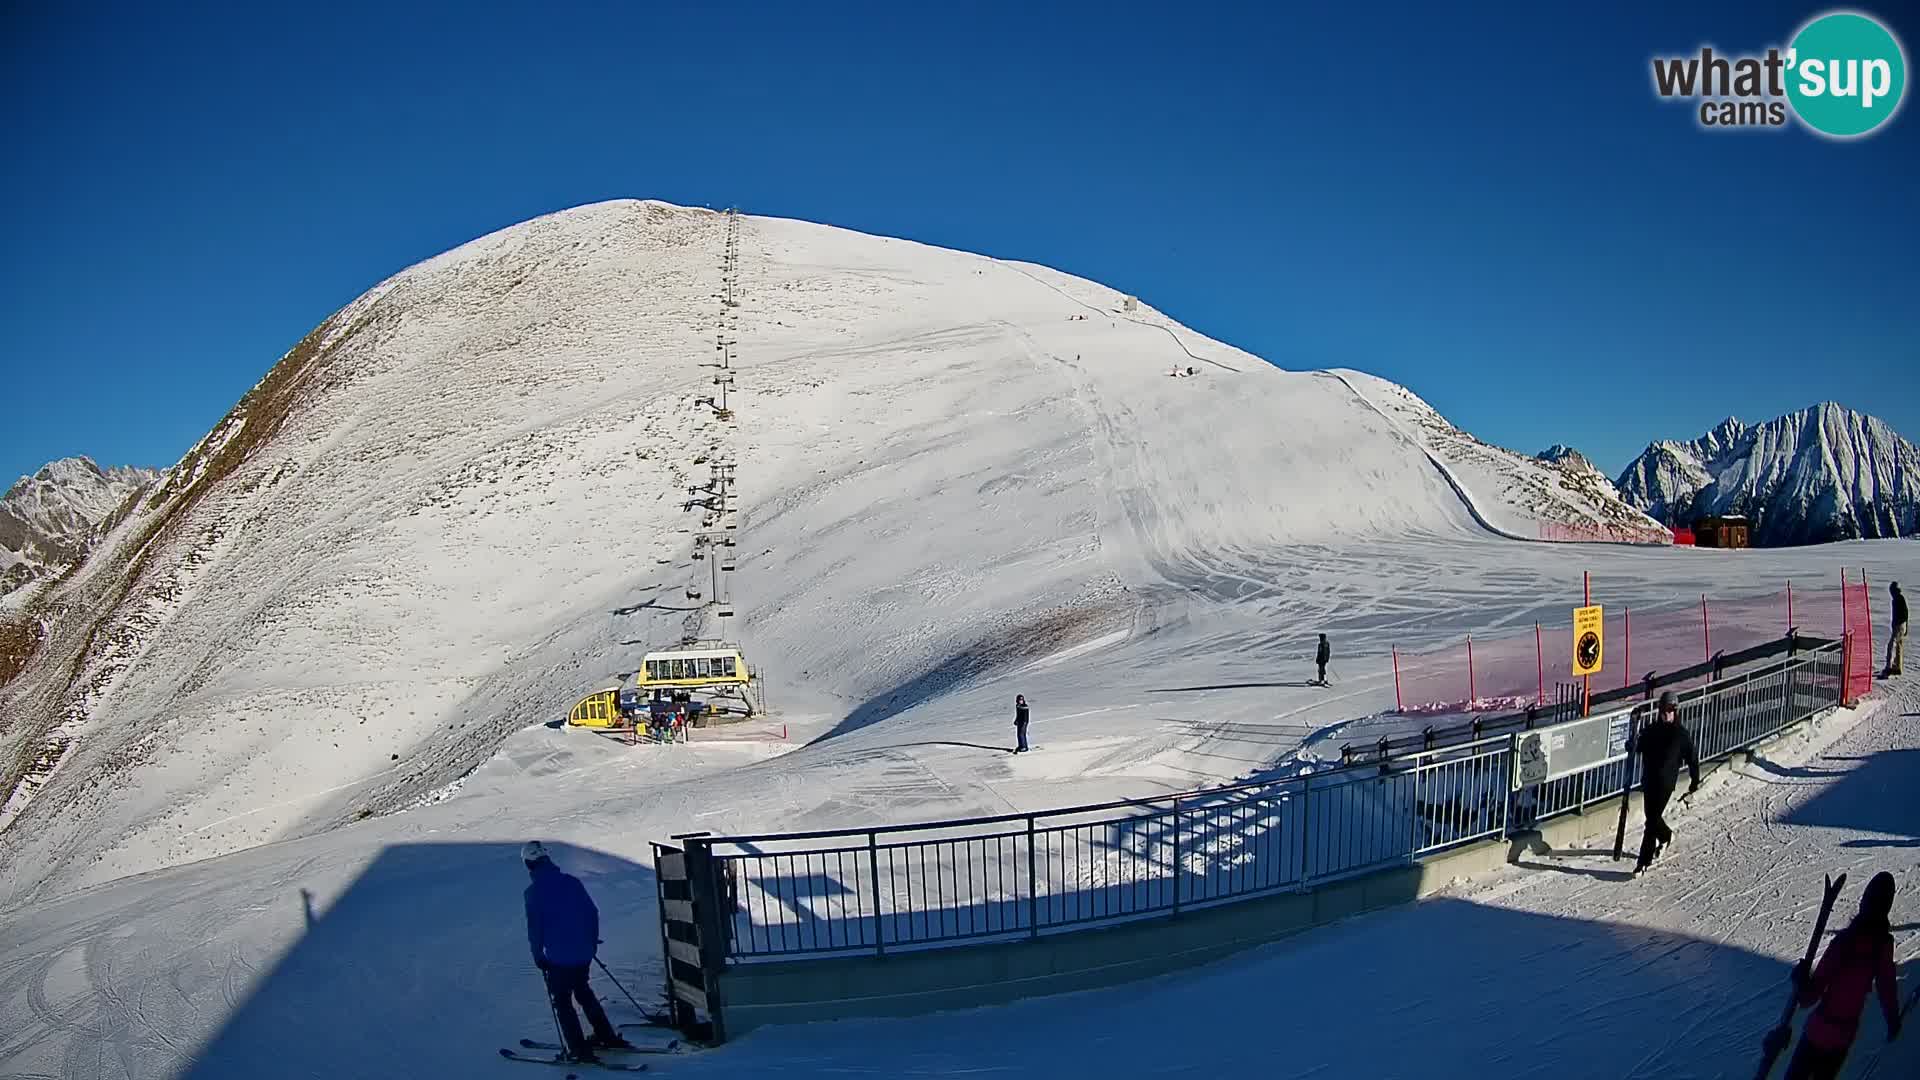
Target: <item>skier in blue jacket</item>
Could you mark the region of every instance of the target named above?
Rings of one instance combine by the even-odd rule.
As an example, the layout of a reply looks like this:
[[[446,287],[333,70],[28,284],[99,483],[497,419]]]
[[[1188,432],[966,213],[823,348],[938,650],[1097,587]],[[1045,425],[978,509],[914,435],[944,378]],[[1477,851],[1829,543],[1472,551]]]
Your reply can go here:
[[[528,940],[536,967],[543,973],[556,1018],[560,1026],[570,1060],[587,1064],[597,1060],[594,1050],[624,1048],[630,1045],[616,1033],[588,983],[590,968],[596,956],[599,926],[597,909],[580,880],[557,869],[540,841],[530,841],[522,847],[522,858],[532,878],[524,893]],[[593,1029],[592,1039],[585,1037],[572,1003],[577,1000]]]

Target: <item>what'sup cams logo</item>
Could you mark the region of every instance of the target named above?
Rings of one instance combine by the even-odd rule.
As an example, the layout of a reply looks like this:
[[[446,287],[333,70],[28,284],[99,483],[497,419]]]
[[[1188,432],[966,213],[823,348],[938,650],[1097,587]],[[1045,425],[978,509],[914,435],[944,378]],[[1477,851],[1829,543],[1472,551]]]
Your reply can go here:
[[[1887,26],[1871,16],[1851,11],[1836,11],[1817,16],[1798,29],[1785,51],[1770,46],[1763,55],[1725,56],[1705,46],[1695,55],[1652,59],[1653,88],[1662,99],[1698,99],[1698,124],[1709,129],[1783,127],[1792,115],[1814,133],[1842,140],[1866,135],[1883,127],[1897,112],[1904,96],[1908,64],[1900,43]]]

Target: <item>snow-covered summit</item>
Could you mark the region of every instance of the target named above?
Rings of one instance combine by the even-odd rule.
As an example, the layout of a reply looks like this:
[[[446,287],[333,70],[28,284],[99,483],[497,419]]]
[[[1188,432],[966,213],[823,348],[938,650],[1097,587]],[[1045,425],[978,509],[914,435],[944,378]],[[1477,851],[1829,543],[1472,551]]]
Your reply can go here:
[[[1704,515],[1741,514],[1751,518],[1753,543],[1773,546],[1910,535],[1920,531],[1920,450],[1878,419],[1829,401],[1750,427],[1730,417],[1697,440],[1655,442],[1621,474],[1619,486],[1628,499],[1654,517],[1679,525]]]
[[[1123,693],[1189,643],[1257,627],[1272,650],[1317,621],[1368,615],[1306,574],[1318,552],[1385,541],[1494,542],[1494,530],[1534,538],[1545,521],[1634,521],[1604,482],[1583,491],[1560,471],[1461,434],[1394,384],[1356,374],[1293,373],[1195,333],[1113,289],[1047,269],[790,220],[741,218],[735,307],[722,307],[726,215],[630,200],[578,208],[507,228],[395,274],[311,331],[119,522],[46,604],[29,661],[0,691],[0,755],[33,767],[0,776],[0,903],[254,846],[413,804],[468,774],[517,730],[561,716],[570,701],[631,669],[638,652],[693,632],[739,639],[794,729],[841,735],[961,709],[956,694],[1054,655],[1129,642]],[[738,617],[716,627],[708,567],[693,552],[713,462],[736,466],[739,568],[726,585]],[[791,791],[780,821],[841,821],[885,806],[845,796],[840,783]],[[709,406],[721,356],[731,356],[730,423]],[[976,784],[954,784],[959,811],[994,805]]]
[[[1555,444],[1535,456],[1537,460],[1574,470],[1585,472],[1599,472],[1598,467],[1585,455],[1576,449],[1560,444]]]
[[[134,467],[102,468],[89,458],[78,455],[50,462],[32,475],[21,477],[0,499],[0,595],[8,594],[31,581],[58,575],[86,552],[98,526],[118,510],[130,494],[157,478],[157,470]]]

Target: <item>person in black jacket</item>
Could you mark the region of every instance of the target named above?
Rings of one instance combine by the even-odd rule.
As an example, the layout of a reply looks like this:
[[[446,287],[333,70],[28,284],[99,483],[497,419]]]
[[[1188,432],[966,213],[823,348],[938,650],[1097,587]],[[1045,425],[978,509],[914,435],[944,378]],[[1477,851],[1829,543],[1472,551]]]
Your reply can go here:
[[[1028,740],[1029,708],[1024,695],[1016,695],[1015,725],[1016,729],[1017,743],[1014,753],[1023,753],[1029,751]]]
[[[1882,678],[1901,675],[1905,640],[1908,632],[1909,613],[1906,600],[1897,582],[1892,582],[1890,586],[1892,609],[1891,632],[1889,636],[1886,661]]]
[[[1700,781],[1698,755],[1690,734],[1677,720],[1677,701],[1670,690],[1660,696],[1655,719],[1639,733],[1633,750],[1642,758],[1645,829],[1635,873],[1643,872],[1674,836],[1664,819],[1664,811],[1677,785],[1680,766],[1683,761],[1689,769],[1691,781],[1688,795],[1698,790]]]
[[[1316,655],[1316,662],[1318,670],[1317,683],[1324,686],[1327,682],[1327,666],[1330,660],[1330,645],[1326,634],[1321,633],[1319,637]]]

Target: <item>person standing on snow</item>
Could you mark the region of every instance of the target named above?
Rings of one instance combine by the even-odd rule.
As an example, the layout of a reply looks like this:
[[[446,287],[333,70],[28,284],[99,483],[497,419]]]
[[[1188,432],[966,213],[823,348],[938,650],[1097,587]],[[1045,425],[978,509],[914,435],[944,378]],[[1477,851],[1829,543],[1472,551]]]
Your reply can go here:
[[[1890,1041],[1898,1037],[1902,1025],[1897,997],[1893,939],[1890,927],[1890,915],[1895,889],[1894,875],[1884,871],[1875,875],[1864,890],[1856,919],[1834,937],[1816,967],[1809,972],[1804,959],[1792,971],[1800,1007],[1814,1007],[1786,1073],[1787,1080],[1829,1080],[1838,1076],[1853,1043],[1869,992],[1877,990]]]
[[[1901,675],[1905,640],[1908,630],[1909,614],[1906,600],[1897,582],[1891,582],[1890,587],[1892,609],[1892,627],[1888,642],[1888,651],[1882,678]]]
[[[1664,811],[1674,793],[1682,760],[1688,766],[1691,780],[1688,796],[1698,790],[1700,782],[1698,755],[1690,735],[1677,720],[1677,704],[1673,691],[1665,691],[1659,698],[1655,720],[1639,732],[1630,753],[1638,753],[1642,759],[1643,793],[1645,828],[1640,852],[1634,873],[1644,871],[1664,847],[1671,843],[1673,835],[1664,818]]]
[[[1024,695],[1016,695],[1015,723],[1017,742],[1015,753],[1023,753],[1029,751],[1028,738],[1029,708]]]
[[[599,925],[597,909],[581,882],[555,866],[541,841],[526,842],[520,854],[532,878],[524,893],[528,940],[536,967],[542,972],[570,1062],[596,1063],[595,1049],[621,1049],[631,1045],[616,1033],[588,983],[590,967],[596,956]],[[592,1039],[586,1038],[572,1004],[577,1000],[593,1029]]]
[[[1327,666],[1330,660],[1330,645],[1326,633],[1320,633],[1319,637],[1316,655],[1316,662],[1318,670],[1317,682],[1324,686],[1327,682]]]

